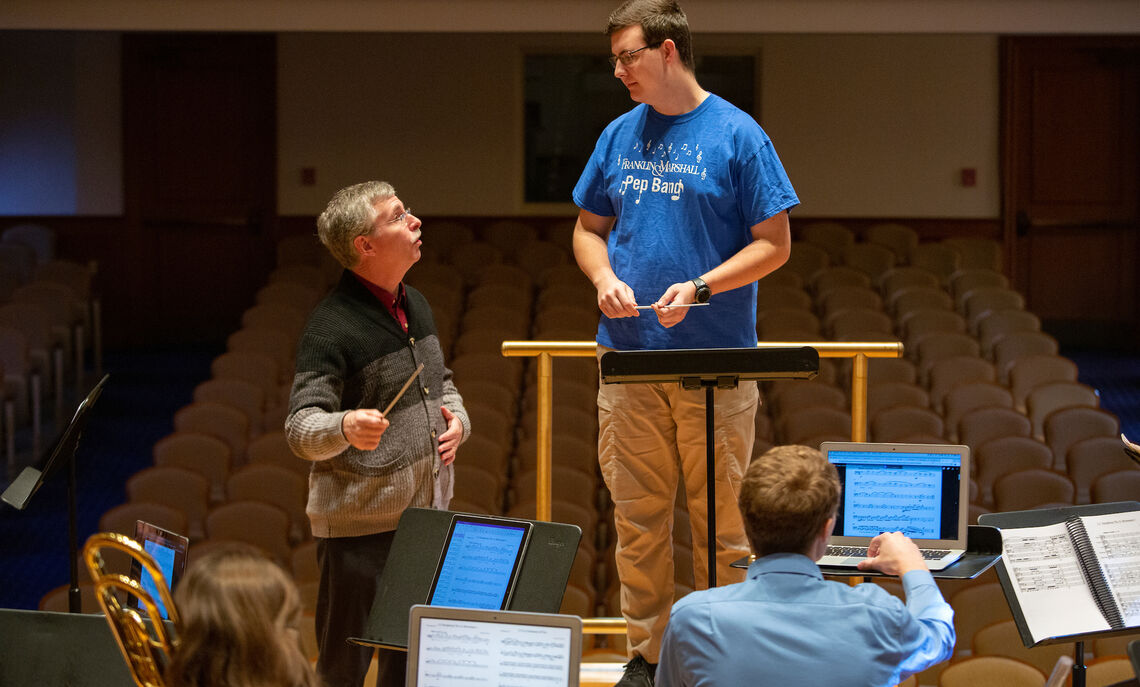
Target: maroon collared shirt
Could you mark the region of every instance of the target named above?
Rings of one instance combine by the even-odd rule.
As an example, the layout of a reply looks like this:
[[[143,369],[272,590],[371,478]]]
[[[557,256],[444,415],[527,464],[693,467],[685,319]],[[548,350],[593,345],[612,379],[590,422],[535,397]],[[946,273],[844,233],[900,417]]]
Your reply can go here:
[[[394,295],[381,287],[371,282],[354,272],[354,276],[380,301],[385,308],[401,326],[404,332],[408,332],[408,323],[406,311],[406,293],[402,281],[398,286],[398,292]]]

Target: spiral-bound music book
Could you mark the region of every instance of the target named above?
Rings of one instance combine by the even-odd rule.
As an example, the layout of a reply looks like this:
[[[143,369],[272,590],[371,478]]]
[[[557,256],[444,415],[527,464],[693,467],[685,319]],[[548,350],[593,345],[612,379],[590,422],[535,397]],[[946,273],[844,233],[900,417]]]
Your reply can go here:
[[[1009,591],[1014,593],[1034,645],[1065,637],[1123,630],[1140,627],[1140,510],[1093,515],[1074,516],[1053,524],[1002,529],[1003,554],[1002,563],[1010,581]]]

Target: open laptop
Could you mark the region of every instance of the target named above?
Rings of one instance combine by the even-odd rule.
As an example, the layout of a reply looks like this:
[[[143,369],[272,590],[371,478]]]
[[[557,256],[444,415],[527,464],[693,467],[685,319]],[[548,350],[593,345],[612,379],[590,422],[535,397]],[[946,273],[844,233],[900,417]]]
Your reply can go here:
[[[871,539],[883,532],[901,531],[913,540],[922,551],[930,571],[941,570],[958,560],[965,552],[968,527],[968,499],[970,464],[970,447],[960,445],[894,444],[854,442],[824,442],[821,447],[823,454],[837,469],[842,490],[835,526],[827,552],[817,563],[821,566],[854,568],[864,558]]]
[[[582,621],[578,616],[485,609],[470,609],[423,605],[413,605],[410,612],[406,687],[450,687],[457,684],[473,687],[532,687],[537,684],[555,687],[577,687],[579,683],[582,629]]]
[[[134,538],[153,559],[162,573],[169,591],[173,590],[185,570],[188,545],[188,538],[144,521],[136,521]],[[169,615],[158,592],[155,579],[142,566],[137,560],[132,558],[130,578],[139,582],[143,589],[149,593],[156,604],[162,619],[168,619]],[[141,602],[135,599],[135,603],[141,608]]]

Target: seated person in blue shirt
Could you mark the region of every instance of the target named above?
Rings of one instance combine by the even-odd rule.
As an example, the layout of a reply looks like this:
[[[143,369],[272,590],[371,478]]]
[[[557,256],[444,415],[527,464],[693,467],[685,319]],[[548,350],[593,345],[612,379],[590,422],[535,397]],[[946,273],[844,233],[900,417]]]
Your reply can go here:
[[[876,536],[859,568],[902,577],[906,605],[875,584],[850,585],[824,580],[815,561],[824,553],[834,525],[840,487],[835,469],[817,450],[802,446],[779,446],[752,461],[741,484],[739,504],[755,558],[744,582],[692,593],[675,603],[664,637],[656,687],[730,685],[769,685],[785,687],[831,683],[858,686],[894,685],[911,675],[950,657],[955,643],[952,610],[942,597],[915,543],[897,531]]]

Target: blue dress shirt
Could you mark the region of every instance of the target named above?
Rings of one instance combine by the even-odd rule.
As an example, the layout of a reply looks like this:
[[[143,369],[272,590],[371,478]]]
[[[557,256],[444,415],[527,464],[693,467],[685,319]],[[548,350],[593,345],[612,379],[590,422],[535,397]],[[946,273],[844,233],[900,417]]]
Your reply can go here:
[[[692,593],[675,603],[664,638],[656,678],[656,687],[762,685],[785,687],[831,684],[868,687],[894,685],[914,673],[949,658],[955,643],[952,608],[945,602],[929,571],[911,571],[903,577],[906,605],[874,583],[851,586],[824,580],[818,566],[805,555],[775,553],[752,562],[745,582]]]

